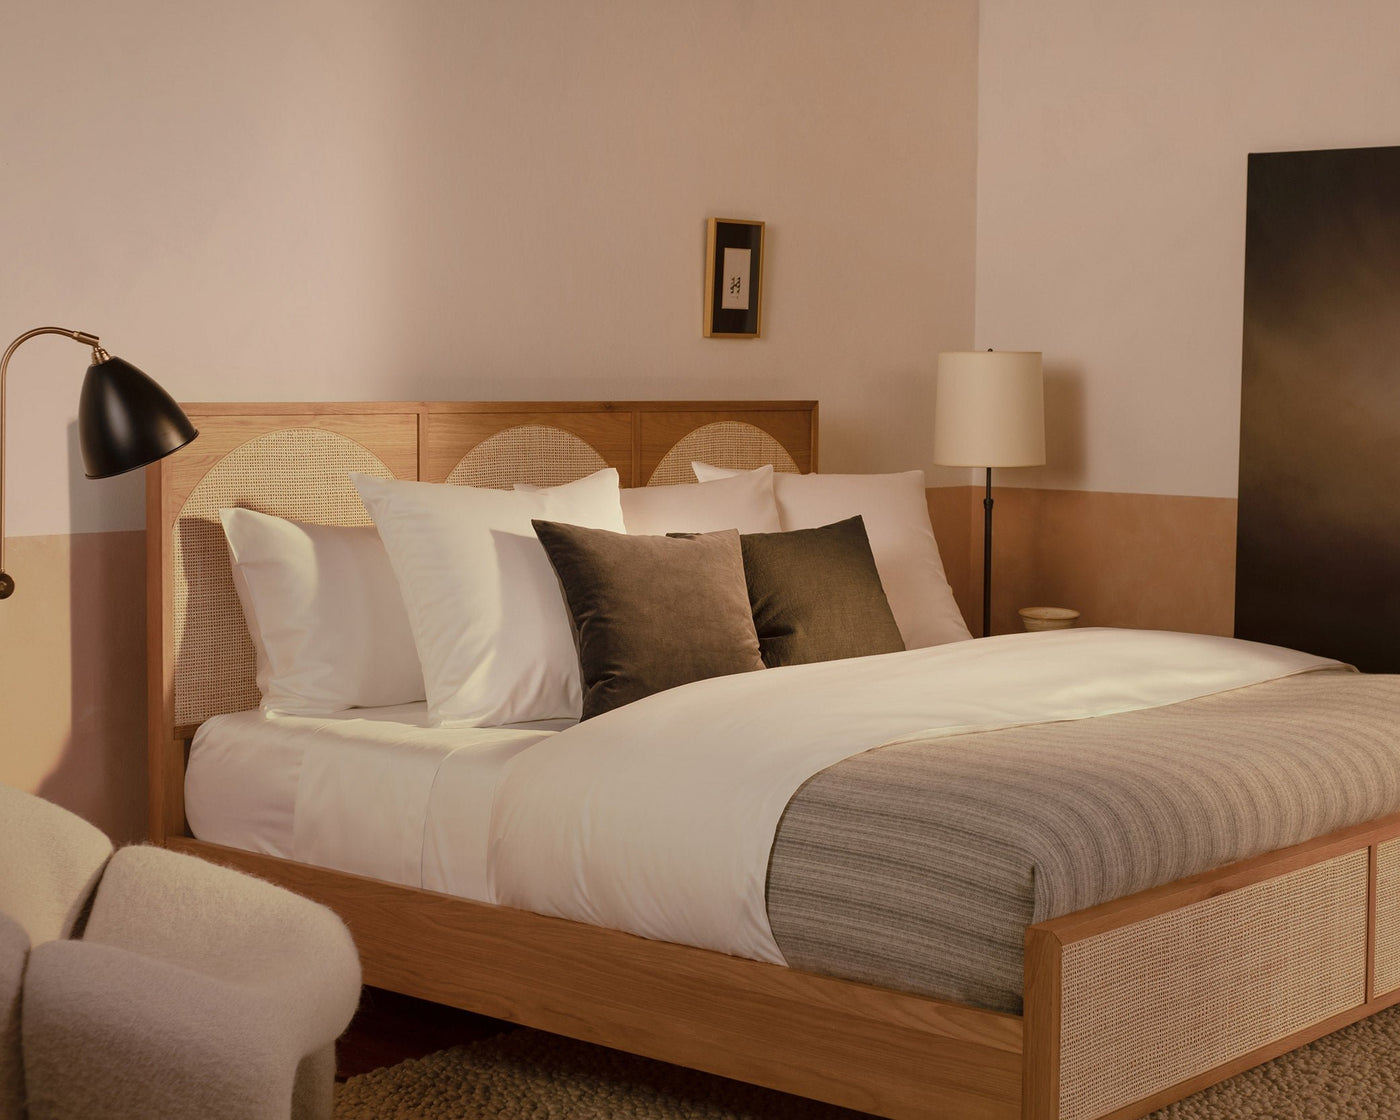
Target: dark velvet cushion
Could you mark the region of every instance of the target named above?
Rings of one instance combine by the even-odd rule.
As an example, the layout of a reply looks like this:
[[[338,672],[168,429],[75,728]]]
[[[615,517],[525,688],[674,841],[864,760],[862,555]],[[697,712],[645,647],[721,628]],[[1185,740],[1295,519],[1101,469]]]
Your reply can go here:
[[[901,651],[906,648],[882,586],[861,516],[817,528],[745,535],[740,538],[750,604],[765,667],[790,665]]]
[[[684,537],[634,536],[538,520],[532,524],[560,580],[578,642],[583,692],[583,720],[659,691],[701,679],[764,668],[749,604],[738,532],[732,530]]]

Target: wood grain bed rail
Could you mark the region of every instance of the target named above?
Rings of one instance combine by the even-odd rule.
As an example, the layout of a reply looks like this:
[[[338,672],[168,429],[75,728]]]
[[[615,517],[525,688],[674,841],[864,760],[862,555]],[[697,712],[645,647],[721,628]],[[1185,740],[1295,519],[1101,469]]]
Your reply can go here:
[[[890,1117],[930,1116],[929,1084],[937,1084],[939,1107],[968,1120],[1010,1120],[1019,1115],[1021,1018],[833,979],[704,950],[324,870],[192,840],[172,840],[169,846],[260,875],[329,906],[346,918],[364,959],[367,983],[705,1071]]]

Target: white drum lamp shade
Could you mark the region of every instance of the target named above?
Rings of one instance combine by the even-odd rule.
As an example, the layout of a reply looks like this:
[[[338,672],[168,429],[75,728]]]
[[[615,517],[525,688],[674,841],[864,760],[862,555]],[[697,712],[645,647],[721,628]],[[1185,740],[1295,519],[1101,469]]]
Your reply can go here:
[[[1045,464],[1042,353],[1021,351],[959,351],[939,354],[933,441],[935,462],[942,465],[984,467],[1021,467]]]
[[[982,637],[991,635],[992,468],[1037,466],[1045,463],[1042,353],[1036,351],[950,351],[939,355],[934,422],[934,461],[940,465],[984,467],[985,471]]]

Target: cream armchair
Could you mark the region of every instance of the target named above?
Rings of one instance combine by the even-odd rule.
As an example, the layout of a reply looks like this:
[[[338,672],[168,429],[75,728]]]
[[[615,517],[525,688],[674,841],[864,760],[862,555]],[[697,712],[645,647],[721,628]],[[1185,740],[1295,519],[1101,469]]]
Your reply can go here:
[[[107,862],[80,939],[46,939],[29,949],[21,999],[20,1030],[29,1120],[258,1120],[330,1118],[332,1110],[334,1043],[355,1011],[361,982],[358,955],[343,922],[322,906],[246,875],[163,849],[137,846],[118,850]],[[5,952],[5,927],[0,924],[0,958]]]
[[[31,947],[70,936],[113,850],[104,833],[76,816],[48,802],[5,785],[0,785],[0,1120],[24,1120],[25,1087],[20,1020],[23,980]]]

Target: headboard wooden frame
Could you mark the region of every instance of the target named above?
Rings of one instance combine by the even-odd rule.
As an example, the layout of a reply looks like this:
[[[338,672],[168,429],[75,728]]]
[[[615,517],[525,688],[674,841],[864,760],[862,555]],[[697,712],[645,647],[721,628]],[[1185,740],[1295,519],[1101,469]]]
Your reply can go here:
[[[688,437],[701,439],[699,456],[725,466],[750,467],[770,461],[777,469],[811,471],[817,457],[817,405],[814,401],[595,402],[397,402],[198,404],[185,406],[201,435],[189,448],[148,468],[148,579],[150,819],[152,838],[188,835],[183,808],[183,775],[189,740],[206,714],[256,705],[249,644],[241,618],[234,609],[216,508],[232,503],[310,521],[353,524],[367,519],[348,481],[347,468],[424,481],[508,485],[511,480],[557,484],[607,464],[618,469],[624,487],[680,479],[675,470],[664,480],[654,476],[667,453]],[[202,673],[228,687],[231,664],[237,703],[225,697],[208,704],[176,692],[191,690],[176,665],[197,625],[226,631],[213,636],[197,633]],[[186,618],[186,606],[200,596],[221,598],[221,610]],[[185,620],[184,633],[177,634],[176,617]]]

